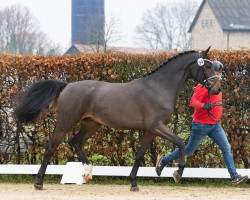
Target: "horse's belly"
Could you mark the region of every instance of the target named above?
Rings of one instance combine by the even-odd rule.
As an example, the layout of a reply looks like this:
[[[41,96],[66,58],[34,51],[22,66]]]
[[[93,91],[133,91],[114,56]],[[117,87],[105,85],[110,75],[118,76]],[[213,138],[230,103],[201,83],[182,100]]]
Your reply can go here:
[[[118,129],[144,129],[145,127],[144,122],[142,118],[139,113],[127,113],[126,111],[122,112],[122,110],[110,111],[105,112],[105,110],[101,110],[103,111],[91,115],[91,118],[99,123],[104,125],[110,127]]]
[[[112,119],[110,120],[106,120],[108,119],[101,120],[98,118],[92,118],[96,121],[106,126],[117,129],[124,130],[143,130],[145,128],[142,122],[140,121],[134,122],[134,123],[117,120]]]

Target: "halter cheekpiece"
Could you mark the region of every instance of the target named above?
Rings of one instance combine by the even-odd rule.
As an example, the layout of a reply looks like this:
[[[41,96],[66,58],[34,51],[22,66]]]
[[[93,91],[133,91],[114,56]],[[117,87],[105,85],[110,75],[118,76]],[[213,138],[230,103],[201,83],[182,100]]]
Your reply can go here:
[[[197,76],[201,66],[202,69],[204,74],[204,76],[205,78],[202,84],[202,87],[206,87],[209,91],[213,86],[215,84],[210,83],[213,81],[217,81],[219,80],[219,76],[218,75],[214,75],[210,77],[208,77],[203,67],[205,65],[205,61],[207,61],[211,63],[213,63],[210,60],[201,58],[201,51],[197,52],[199,53],[199,57],[197,61],[197,63],[199,67],[198,71],[197,72]]]

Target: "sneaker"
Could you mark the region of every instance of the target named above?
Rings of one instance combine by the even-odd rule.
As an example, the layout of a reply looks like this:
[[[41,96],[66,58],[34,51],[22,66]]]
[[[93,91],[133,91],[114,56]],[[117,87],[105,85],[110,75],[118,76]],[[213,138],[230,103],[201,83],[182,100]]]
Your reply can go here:
[[[232,185],[235,186],[236,186],[247,181],[248,180],[248,176],[244,176],[238,175],[238,176],[233,178],[232,181]]]
[[[163,168],[161,164],[163,157],[163,156],[158,155],[157,158],[155,169],[156,172],[158,176],[160,176]]]

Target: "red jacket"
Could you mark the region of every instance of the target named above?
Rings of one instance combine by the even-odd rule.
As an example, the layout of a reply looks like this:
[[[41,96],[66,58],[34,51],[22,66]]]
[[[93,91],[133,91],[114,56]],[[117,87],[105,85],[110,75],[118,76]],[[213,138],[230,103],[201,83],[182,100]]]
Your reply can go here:
[[[203,105],[206,103],[208,103],[208,90],[200,84],[198,84],[191,99],[190,104],[191,106],[195,108],[195,110],[193,120],[198,123],[209,124],[216,124],[219,120],[221,116],[222,112],[222,106],[215,106],[210,112],[216,119],[217,120],[212,120],[208,115],[208,114],[207,110],[203,109]],[[217,95],[210,95],[210,103],[216,102],[221,103],[222,98],[222,94],[221,92]]]

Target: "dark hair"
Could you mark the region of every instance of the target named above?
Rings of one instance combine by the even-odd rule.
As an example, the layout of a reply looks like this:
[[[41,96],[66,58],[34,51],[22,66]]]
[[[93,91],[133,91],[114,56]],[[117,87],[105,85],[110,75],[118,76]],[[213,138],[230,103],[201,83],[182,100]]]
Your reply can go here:
[[[223,72],[224,71],[224,67],[222,63],[218,61],[214,61],[213,60],[212,65],[215,71]]]

